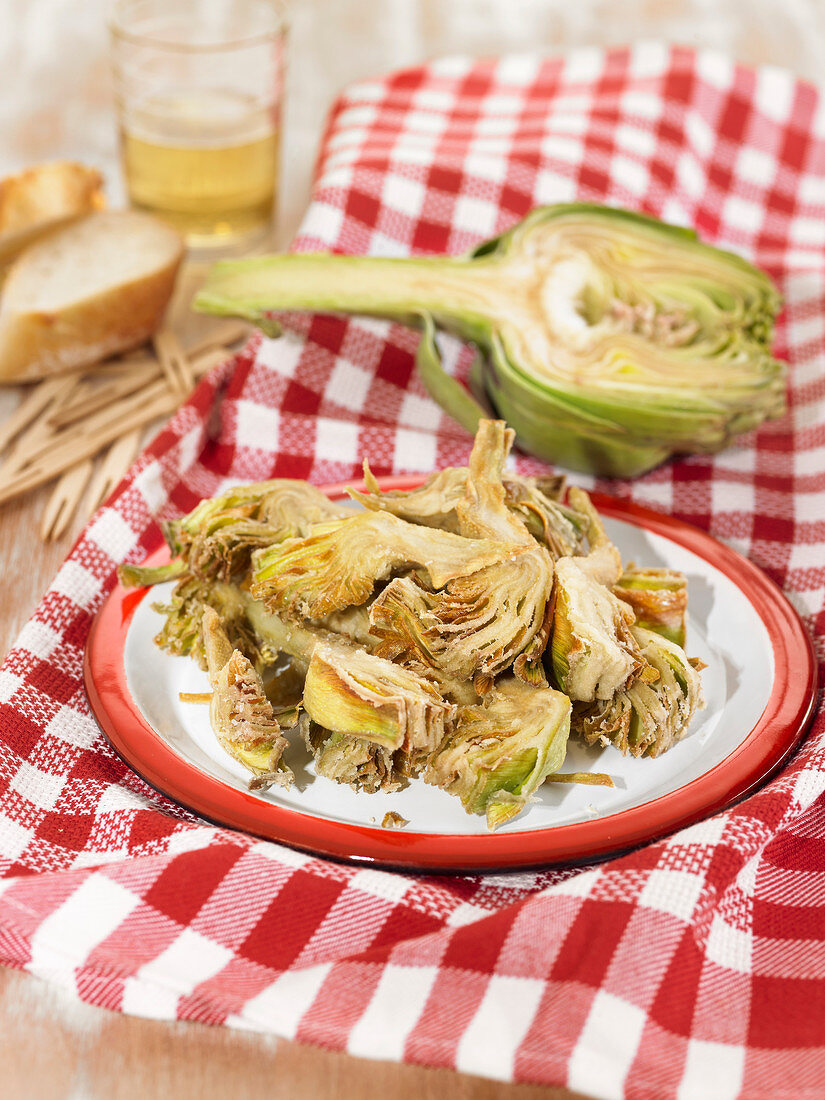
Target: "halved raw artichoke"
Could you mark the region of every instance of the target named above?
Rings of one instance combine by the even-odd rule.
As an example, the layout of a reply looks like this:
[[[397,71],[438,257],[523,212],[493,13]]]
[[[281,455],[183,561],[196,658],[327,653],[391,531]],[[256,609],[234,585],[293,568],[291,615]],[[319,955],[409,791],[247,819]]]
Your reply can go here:
[[[697,669],[681,647],[658,633],[636,626],[631,628],[643,659],[656,676],[642,676],[609,699],[574,706],[573,727],[589,743],[613,744],[625,754],[654,757],[660,755],[683,737],[697,709],[704,706],[701,678]]]
[[[520,813],[532,795],[550,774],[558,770],[564,760],[570,727],[570,699],[551,688],[534,688],[513,677],[505,677],[498,681],[482,705],[460,708],[454,728],[431,759],[425,774],[425,780],[459,797],[467,813],[486,813],[488,827],[494,829]]]
[[[716,452],[737,436],[784,412],[784,365],[771,357],[770,346],[779,297],[768,277],[741,258],[699,242],[694,232],[627,211],[583,203],[539,207],[505,234],[478,247],[470,256],[402,259],[295,254],[222,262],[214,267],[194,304],[203,312],[243,316],[272,329],[269,311],[295,309],[364,313],[426,326],[418,357],[419,370],[433,397],[471,432],[485,413],[468,392],[442,370],[434,337],[434,325],[475,343],[483,353],[481,373],[486,394],[499,415],[514,427],[523,448],[550,462],[609,476],[636,476],[677,452]]]

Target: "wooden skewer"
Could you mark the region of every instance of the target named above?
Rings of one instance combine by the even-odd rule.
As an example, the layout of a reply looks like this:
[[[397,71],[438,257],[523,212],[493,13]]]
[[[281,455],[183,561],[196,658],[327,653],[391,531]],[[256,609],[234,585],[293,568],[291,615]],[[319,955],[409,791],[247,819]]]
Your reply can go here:
[[[67,469],[58,481],[52,493],[42,518],[40,533],[41,539],[46,542],[58,539],[65,531],[73,517],[91,476],[93,468],[92,460],[88,458]]]
[[[0,486],[27,464],[29,454],[50,437],[51,429],[48,420],[50,413],[61,406],[64,399],[72,393],[79,381],[76,376],[62,376],[53,380],[55,384],[49,401],[44,408],[42,414],[22,433],[18,435],[0,470]]]
[[[84,392],[80,398],[74,397],[71,402],[65,404],[50,416],[50,422],[54,427],[59,428],[85,418],[91,413],[108,406],[116,400],[136,391],[163,376],[160,365],[156,359],[149,359],[138,367],[129,367],[127,374],[122,371],[116,376],[92,389],[88,395]],[[190,361],[194,379],[199,378],[210,369],[227,358],[227,352],[217,347],[201,352]]]
[[[21,470],[5,484],[0,476],[0,504],[35,488],[59,474],[69,466],[95,454],[103,447],[134,428],[139,427],[158,417],[167,415],[178,406],[178,397],[169,393],[164,385],[165,393],[150,402],[142,403],[128,413],[109,420],[105,427],[91,434],[81,431],[77,434],[70,428],[65,434],[72,433],[72,438],[65,443],[61,440],[53,442],[38,453],[38,461]]]
[[[162,369],[172,389],[177,389],[182,396],[188,394],[194,386],[194,378],[189,360],[175,334],[167,329],[161,329],[155,336],[153,340],[154,347]]]
[[[97,451],[118,436],[110,434],[112,425],[127,421],[127,428],[135,427],[153,418],[147,410],[157,405],[161,412],[174,409],[180,401],[179,395],[170,391],[164,380],[159,380],[110,404],[84,420],[73,423],[43,440],[38,440],[26,455],[26,468],[35,466],[55,452],[65,450],[74,444],[81,445],[88,441],[98,440]]]
[[[48,378],[36,386],[0,428],[0,452],[6,449],[13,440],[53,402],[55,397],[60,395],[67,388],[67,379],[63,377]]]
[[[246,337],[250,330],[250,325],[245,322],[227,321],[215,327],[212,332],[203,337],[187,349],[186,353],[191,360],[205,352],[217,349],[222,349],[228,352],[231,346]]]
[[[122,377],[124,374],[150,366],[158,370],[158,362],[156,357],[152,354],[142,350],[140,354],[129,357],[110,359],[95,365],[89,369],[89,376],[95,378]]]
[[[95,387],[88,387],[58,409],[48,418],[54,427],[59,428],[80,419],[84,419],[91,413],[110,405],[116,400],[134,392],[160,376],[158,364],[156,363],[138,368],[132,368],[126,373]]]
[[[45,511],[41,531],[44,538],[57,538],[65,531],[92,474],[91,458],[105,447],[113,443],[94,480],[88,504],[94,508],[109,494],[128,468],[138,448],[143,428],[151,421],[173,412],[194,386],[196,380],[226,359],[232,350],[226,346],[245,337],[250,329],[244,322],[226,322],[184,352],[177,338],[169,330],[160,332],[154,343],[159,359],[138,350],[118,360],[112,360],[82,372],[51,378],[39,384],[0,428],[0,451],[10,451],[0,469],[0,505],[62,474]]]
[[[126,474],[140,447],[141,437],[141,428],[135,428],[112,444],[96,473],[86,503],[87,515],[91,515],[110,494]]]

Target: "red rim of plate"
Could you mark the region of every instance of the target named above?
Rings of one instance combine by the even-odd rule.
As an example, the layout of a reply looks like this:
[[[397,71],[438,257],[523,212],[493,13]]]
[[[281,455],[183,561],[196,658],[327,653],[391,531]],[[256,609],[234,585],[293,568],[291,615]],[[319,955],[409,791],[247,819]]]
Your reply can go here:
[[[212,822],[320,855],[354,862],[412,870],[467,871],[512,869],[594,860],[652,841],[722,809],[751,792],[784,762],[800,740],[813,713],[817,673],[813,646],[796,612],[777,586],[751,562],[704,532],[677,519],[625,501],[594,494],[600,512],[662,536],[704,558],[742,591],[765,625],[773,651],[775,677],[769,700],[759,720],[738,746],[711,770],[672,793],[604,817],[545,829],[480,835],[430,834],[382,829],[311,816],[236,789],[205,773],[178,755],[147,722],[128,691],[123,656],[126,637],[134,611],[150,589],[128,590],[118,584],[99,611],[90,632],[84,667],[85,686],[93,713],[119,756],[155,789]],[[414,488],[421,484],[422,477],[380,478],[382,490]],[[323,488],[332,499],[343,498],[345,486],[341,484]],[[163,547],[147,560],[157,565],[169,554]]]

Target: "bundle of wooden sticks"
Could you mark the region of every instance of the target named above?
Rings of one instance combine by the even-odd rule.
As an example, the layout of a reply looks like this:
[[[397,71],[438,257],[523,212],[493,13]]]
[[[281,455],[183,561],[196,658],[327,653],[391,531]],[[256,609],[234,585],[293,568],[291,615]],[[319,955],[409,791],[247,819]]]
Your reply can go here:
[[[139,450],[146,427],[160,418],[169,416],[191,392],[199,378],[230,355],[232,347],[248,333],[248,326],[229,321],[186,350],[169,328],[159,330],[151,346],[80,371],[49,378],[34,386],[11,416],[0,427],[0,505],[53,480],[59,478],[42,516],[41,536],[45,541],[60,538],[81,506],[88,517],[120,482]]]

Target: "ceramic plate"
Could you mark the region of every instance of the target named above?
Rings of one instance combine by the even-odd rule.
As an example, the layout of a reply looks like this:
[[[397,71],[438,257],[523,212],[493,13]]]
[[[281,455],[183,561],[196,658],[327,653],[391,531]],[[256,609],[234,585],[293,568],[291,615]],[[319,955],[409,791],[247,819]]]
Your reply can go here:
[[[367,863],[432,870],[504,869],[600,858],[651,840],[705,816],[748,794],[782,763],[799,740],[812,714],[816,667],[811,645],[797,614],[776,586],[750,562],[708,535],[677,520],[625,502],[594,496],[610,535],[627,562],[678,569],[687,574],[689,596],[688,653],[707,663],[702,676],[706,701],[683,741],[657,759],[625,759],[613,748],[588,748],[571,741],[563,770],[608,772],[616,786],[545,785],[522,816],[491,835],[482,816],[468,816],[457,799],[417,779],[398,793],[367,795],[315,775],[310,758],[301,745],[292,746],[285,758],[297,777],[293,789],[253,793],[247,790],[248,773],[220,747],[211,730],[205,705],[180,702],[179,692],[208,692],[207,676],[188,658],[168,656],[152,643],[163,621],[151,604],[165,600],[173,585],[135,591],[117,587],[99,612],[90,635],[86,658],[86,686],[93,712],[118,754],[153,787],[212,821],[326,856]],[[401,830],[384,830],[380,824],[387,810],[397,811],[409,823]],[[422,479],[384,479],[382,488],[411,488]],[[148,559],[153,565],[167,559],[165,547]],[[325,490],[335,499],[342,497],[342,486]]]

